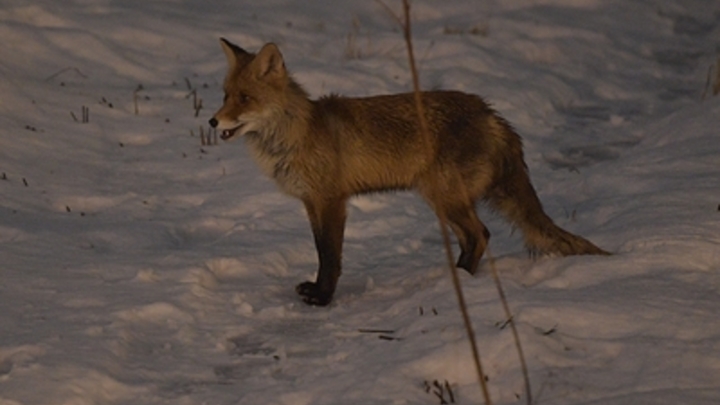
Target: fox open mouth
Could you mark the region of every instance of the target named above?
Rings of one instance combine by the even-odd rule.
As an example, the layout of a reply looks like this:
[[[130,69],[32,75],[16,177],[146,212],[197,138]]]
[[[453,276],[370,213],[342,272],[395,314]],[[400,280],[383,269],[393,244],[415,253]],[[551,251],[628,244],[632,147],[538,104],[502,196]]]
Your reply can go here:
[[[223,130],[220,136],[222,140],[226,141],[234,136],[237,131],[243,126],[241,125],[231,129],[225,130]]]

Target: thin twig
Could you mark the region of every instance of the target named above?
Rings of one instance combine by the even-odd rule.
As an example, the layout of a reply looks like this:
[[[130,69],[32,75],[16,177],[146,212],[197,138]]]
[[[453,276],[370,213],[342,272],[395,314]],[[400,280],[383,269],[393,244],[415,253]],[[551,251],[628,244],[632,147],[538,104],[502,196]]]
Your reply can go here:
[[[515,322],[514,317],[510,309],[495,264],[495,260],[488,248],[486,252],[489,262],[492,275],[497,288],[498,292],[505,314],[513,336],[518,354],[522,372],[523,373],[526,395],[526,405],[532,405],[532,393],[530,383],[529,374],[522,347],[519,337]]]
[[[711,91],[713,96],[717,96],[720,92],[720,56],[714,65],[711,64],[708,68],[706,77],[706,81],[701,99],[704,101]],[[715,73],[714,78],[713,77],[713,72]]]
[[[200,99],[196,98],[194,101],[195,117],[198,117],[199,115],[200,110],[203,108],[202,99]]]
[[[359,334],[360,333],[379,334],[394,334],[395,332],[394,330],[380,329],[358,329]]]
[[[451,271],[453,285],[455,290],[472,353],[473,358],[478,376],[478,380],[482,390],[486,405],[492,404],[482,366],[475,336],[460,283],[458,273],[454,263],[452,249],[447,225],[448,221],[442,210],[437,210],[438,217],[443,238],[448,266]],[[413,80],[414,98],[421,130],[429,154],[432,153],[432,140],[423,104],[419,81],[419,76],[416,67],[412,43],[409,0],[403,0],[404,22],[401,22],[407,47],[409,62]],[[384,6],[390,11],[388,6]]]
[[[397,24],[404,28],[404,24],[402,19],[386,4],[381,0],[376,0],[386,11],[395,21]]]
[[[712,79],[713,65],[710,65],[708,69],[706,77],[706,81],[701,99],[703,101],[704,101],[706,97],[711,86]]]
[[[713,95],[716,96],[720,93],[720,57],[718,57],[715,67],[715,81],[713,87]]]
[[[62,69],[46,78],[45,81],[49,81],[62,74],[68,71],[75,71],[79,76],[83,78],[87,78],[87,76],[81,72],[78,68],[74,67],[68,67],[63,69]]]
[[[450,403],[455,403],[454,392],[453,394],[452,389],[448,381],[446,380],[444,383],[445,390],[446,390],[449,396]]]
[[[138,95],[139,92],[143,90],[143,88],[142,84],[139,84],[133,93],[134,111],[135,115],[139,115]]]

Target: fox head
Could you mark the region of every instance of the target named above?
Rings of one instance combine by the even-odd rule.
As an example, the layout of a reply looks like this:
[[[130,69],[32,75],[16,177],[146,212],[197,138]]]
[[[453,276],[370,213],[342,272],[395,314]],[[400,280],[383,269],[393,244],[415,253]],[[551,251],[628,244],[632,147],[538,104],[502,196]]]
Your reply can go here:
[[[281,53],[276,45],[272,43],[266,43],[257,54],[250,53],[222,38],[220,42],[228,63],[228,69],[224,84],[224,104],[209,121],[210,126],[221,131],[221,138],[226,141],[237,134],[242,135],[257,132],[261,132],[271,127],[278,113],[285,111],[288,100],[288,87],[296,86],[289,76]]]

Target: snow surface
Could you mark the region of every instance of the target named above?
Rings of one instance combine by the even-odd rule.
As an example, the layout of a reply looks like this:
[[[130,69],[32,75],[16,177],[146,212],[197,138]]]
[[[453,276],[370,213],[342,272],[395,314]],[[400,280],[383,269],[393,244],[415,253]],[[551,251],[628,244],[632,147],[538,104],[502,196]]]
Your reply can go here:
[[[294,293],[294,284],[313,278],[317,259],[301,204],[279,193],[250,160],[242,141],[201,147],[199,132],[222,99],[221,84],[227,66],[217,40],[221,35],[253,51],[267,41],[278,42],[295,76],[314,97],[330,92],[359,96],[410,90],[404,43],[395,22],[377,1],[216,1],[0,0],[0,258],[0,405],[37,404],[440,404],[433,381],[449,385],[458,405],[482,402],[444,259],[436,219],[417,196],[407,193],[358,197],[351,204],[345,249],[345,269],[334,303],[328,308],[305,307]],[[490,0],[448,2],[415,1],[413,8],[415,44],[425,88],[459,89],[485,96],[523,134],[532,179],[549,214],[562,226],[615,253],[612,257],[529,258],[504,221],[480,209],[493,235],[491,245],[524,344],[536,404],[720,404],[720,96],[701,99],[709,66],[716,62],[720,41],[720,3],[702,0]],[[461,273],[494,403],[524,403],[523,384],[514,347],[491,279],[485,270],[475,278]],[[195,118],[191,89],[202,99],[203,107]],[[82,123],[82,107],[89,108],[89,122]]]

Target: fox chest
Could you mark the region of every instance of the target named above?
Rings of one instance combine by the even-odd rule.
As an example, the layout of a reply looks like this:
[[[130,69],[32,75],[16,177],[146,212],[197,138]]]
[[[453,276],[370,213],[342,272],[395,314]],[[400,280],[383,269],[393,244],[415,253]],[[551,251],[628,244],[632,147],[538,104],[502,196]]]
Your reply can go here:
[[[292,149],[281,144],[270,143],[251,138],[248,138],[248,145],[256,161],[263,173],[275,181],[282,191],[290,195],[300,198],[307,194],[308,189],[306,181],[302,178],[297,170],[294,170],[294,154]]]

